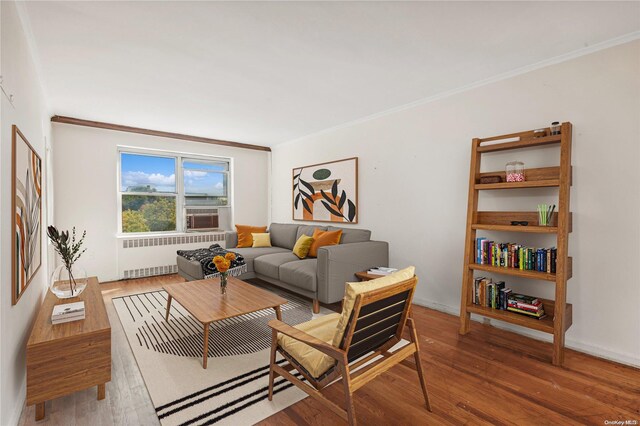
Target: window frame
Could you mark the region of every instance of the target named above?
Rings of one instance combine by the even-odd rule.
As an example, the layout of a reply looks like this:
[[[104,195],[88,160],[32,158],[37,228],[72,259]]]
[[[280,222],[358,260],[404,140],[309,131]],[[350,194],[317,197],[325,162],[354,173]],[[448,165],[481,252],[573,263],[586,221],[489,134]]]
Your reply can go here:
[[[206,231],[187,230],[185,212],[186,214],[186,197],[184,185],[184,161],[195,161],[204,162],[227,163],[227,171],[214,171],[226,175],[227,187],[227,204],[218,206],[201,206],[209,208],[233,208],[232,177],[233,158],[227,157],[163,150],[151,149],[128,146],[117,146],[117,171],[116,175],[117,185],[117,226],[118,236],[167,235],[204,232]],[[176,192],[167,193],[155,192],[122,192],[122,154],[143,155],[157,157],[170,158],[174,160],[175,168]],[[122,203],[123,195],[134,195],[168,197],[175,197],[176,203],[176,229],[172,231],[123,232],[122,225]],[[188,206],[193,209],[199,206]]]

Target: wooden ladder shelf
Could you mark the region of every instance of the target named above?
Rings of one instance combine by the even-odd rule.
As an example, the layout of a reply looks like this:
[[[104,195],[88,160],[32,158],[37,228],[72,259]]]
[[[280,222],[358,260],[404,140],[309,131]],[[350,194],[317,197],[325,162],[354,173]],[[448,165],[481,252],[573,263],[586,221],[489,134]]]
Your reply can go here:
[[[553,334],[553,354],[552,361],[554,365],[562,365],[564,360],[564,349],[565,333],[572,323],[572,305],[566,303],[567,281],[572,276],[572,260],[568,255],[568,235],[572,230],[572,216],[570,211],[572,123],[566,122],[561,125],[560,135],[551,135],[550,128],[545,129],[548,136],[535,138],[533,130],[481,139],[473,138],[472,143],[463,278],[462,285],[460,334],[464,335],[470,331],[470,314],[472,313],[548,333]],[[551,273],[500,267],[476,263],[476,235],[478,230],[490,231],[549,234],[555,234],[557,239],[556,273]],[[555,282],[555,300],[542,300],[547,317],[540,320],[507,311],[495,309],[473,304],[474,270],[509,275],[532,279]],[[538,219],[538,212],[486,212],[478,211],[478,200],[480,191],[542,187],[558,187],[558,208],[551,221],[554,226],[536,226]],[[483,153],[527,148],[537,146],[547,147],[560,145],[560,165],[556,167],[526,169],[526,182],[505,182],[505,171],[480,173],[481,157]],[[500,175],[503,182],[484,184],[480,183],[480,178],[486,175]],[[529,226],[511,226],[511,221],[526,221],[535,225]]]

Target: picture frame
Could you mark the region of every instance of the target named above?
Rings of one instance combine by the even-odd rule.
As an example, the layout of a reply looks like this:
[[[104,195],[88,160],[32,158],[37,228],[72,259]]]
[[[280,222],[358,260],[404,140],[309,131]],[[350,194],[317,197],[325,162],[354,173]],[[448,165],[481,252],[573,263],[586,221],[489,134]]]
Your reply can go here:
[[[11,206],[13,227],[12,242],[12,306],[17,303],[39,270],[42,264],[42,160],[25,136],[16,125],[12,125],[12,186],[11,191],[12,199]]]
[[[357,224],[359,219],[358,200],[358,157],[352,157],[338,160],[299,167],[292,169],[292,220],[297,221],[325,222],[336,224]]]

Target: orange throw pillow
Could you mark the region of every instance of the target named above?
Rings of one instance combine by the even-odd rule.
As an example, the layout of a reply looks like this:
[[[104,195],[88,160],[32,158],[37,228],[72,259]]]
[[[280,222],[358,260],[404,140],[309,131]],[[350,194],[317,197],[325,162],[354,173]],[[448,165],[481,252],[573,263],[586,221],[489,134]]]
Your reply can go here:
[[[243,225],[236,225],[237,232],[238,236],[237,248],[245,248],[253,246],[253,238],[252,233],[266,233],[267,226],[260,227]]]
[[[317,257],[317,252],[319,247],[339,244],[342,232],[342,230],[332,231],[323,231],[317,228],[313,232],[313,242],[310,248],[308,255],[310,257]]]

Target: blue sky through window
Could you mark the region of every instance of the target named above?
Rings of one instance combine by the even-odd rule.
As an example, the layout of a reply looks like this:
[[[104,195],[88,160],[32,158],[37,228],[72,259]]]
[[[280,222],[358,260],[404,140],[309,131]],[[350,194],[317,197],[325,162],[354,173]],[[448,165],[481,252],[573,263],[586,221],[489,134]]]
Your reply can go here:
[[[184,171],[184,189],[185,195],[199,195],[222,196],[226,195],[225,175],[223,173],[215,172],[208,172],[201,170],[193,170],[185,168]]]
[[[135,187],[144,187],[148,186],[153,190],[160,192],[176,192],[175,168],[176,167],[174,158],[121,153],[121,191],[125,192],[130,191],[143,192],[145,191]]]

